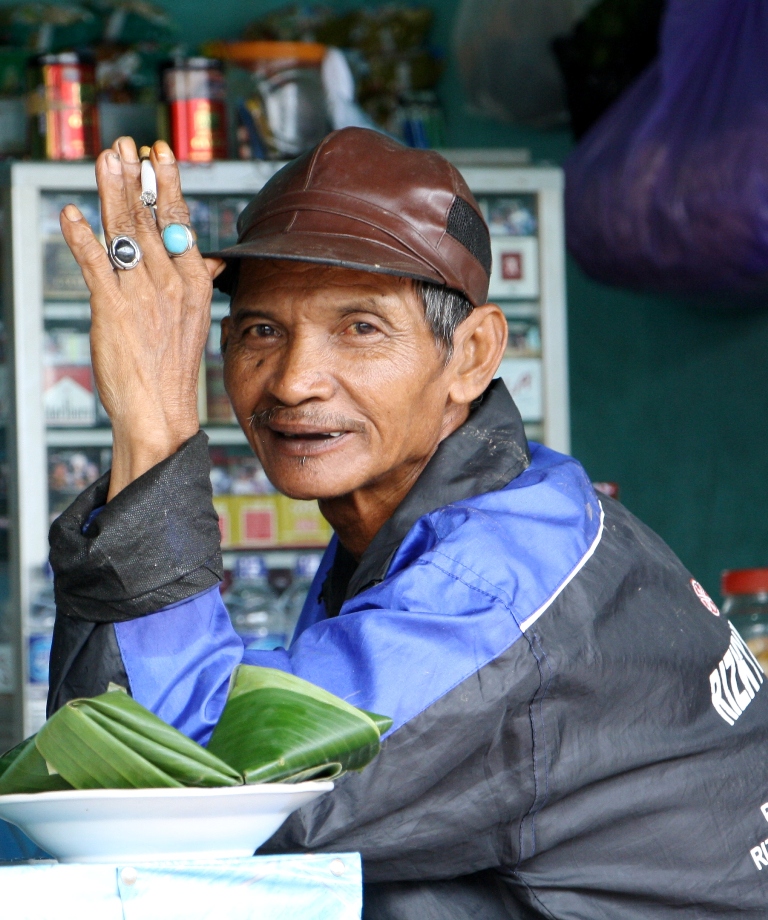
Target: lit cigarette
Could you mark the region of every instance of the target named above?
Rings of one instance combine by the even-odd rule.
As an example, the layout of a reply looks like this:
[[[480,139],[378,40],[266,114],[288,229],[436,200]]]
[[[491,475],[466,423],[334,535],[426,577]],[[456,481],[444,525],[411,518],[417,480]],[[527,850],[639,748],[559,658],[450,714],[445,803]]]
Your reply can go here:
[[[141,176],[142,192],[140,197],[144,206],[149,207],[155,207],[157,200],[157,183],[155,173],[150,161],[150,147],[144,146],[139,149],[139,156],[141,164]]]

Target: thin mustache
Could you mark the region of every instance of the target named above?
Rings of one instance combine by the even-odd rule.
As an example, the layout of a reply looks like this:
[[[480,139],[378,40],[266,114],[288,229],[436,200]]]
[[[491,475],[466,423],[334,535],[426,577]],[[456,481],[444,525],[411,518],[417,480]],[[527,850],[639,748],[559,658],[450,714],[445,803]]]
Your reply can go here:
[[[253,413],[248,419],[249,427],[254,430],[270,427],[271,423],[295,424],[306,425],[322,431],[342,431],[365,432],[365,425],[359,421],[336,414],[330,414],[291,410],[286,407],[278,406]]]

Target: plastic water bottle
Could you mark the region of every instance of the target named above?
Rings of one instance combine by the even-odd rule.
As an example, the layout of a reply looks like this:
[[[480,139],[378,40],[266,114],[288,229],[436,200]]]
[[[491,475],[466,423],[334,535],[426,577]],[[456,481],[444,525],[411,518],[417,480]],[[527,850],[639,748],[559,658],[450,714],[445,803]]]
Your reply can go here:
[[[25,691],[25,726],[29,734],[37,731],[45,723],[49,675],[49,664],[56,611],[53,586],[53,573],[47,561],[41,568],[33,571],[30,581],[30,602],[27,620],[27,679]]]
[[[268,578],[269,573],[264,559],[257,555],[240,556],[236,561],[231,585],[223,597],[234,628],[243,640],[246,648],[267,650],[285,646],[287,640],[284,617],[277,594],[270,584]]]
[[[54,596],[53,571],[47,561],[31,580],[30,589],[31,598],[28,622],[28,680],[30,684],[48,685],[49,663],[56,611]]]
[[[291,640],[313,580],[323,556],[319,553],[304,553],[298,556],[294,568],[292,582],[281,598],[288,640]]]

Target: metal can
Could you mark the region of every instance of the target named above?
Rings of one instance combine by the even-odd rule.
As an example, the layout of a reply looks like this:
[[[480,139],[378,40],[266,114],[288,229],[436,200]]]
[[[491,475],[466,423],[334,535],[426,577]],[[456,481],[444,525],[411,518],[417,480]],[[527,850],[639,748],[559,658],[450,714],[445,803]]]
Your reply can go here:
[[[724,599],[722,610],[738,631],[763,668],[768,672],[768,567],[725,571],[722,575],[721,589]]]
[[[79,160],[96,156],[100,148],[100,139],[96,98],[95,69],[93,62],[76,53],[66,53],[54,55],[42,55],[36,62],[36,76],[30,102],[33,130],[33,155],[51,160]]]
[[[203,163],[226,158],[227,152],[225,81],[221,62],[207,58],[190,58],[175,61],[163,71],[163,90],[168,112],[171,145],[177,160],[182,162]]]

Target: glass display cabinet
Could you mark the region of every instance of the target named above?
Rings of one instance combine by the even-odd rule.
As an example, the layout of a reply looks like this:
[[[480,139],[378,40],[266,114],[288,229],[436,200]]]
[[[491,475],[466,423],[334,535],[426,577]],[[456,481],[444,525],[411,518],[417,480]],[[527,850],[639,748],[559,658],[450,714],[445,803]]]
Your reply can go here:
[[[68,202],[76,202],[94,228],[101,226],[92,164],[6,163],[0,172],[2,311],[0,330],[0,753],[38,729],[44,719],[49,655],[54,612],[52,586],[47,563],[49,524],[79,492],[110,467],[111,431],[95,387],[90,361],[88,292],[59,230],[59,211]],[[492,163],[467,151],[449,152],[474,191],[492,232],[493,264],[490,299],[502,305],[509,323],[509,344],[500,371],[520,409],[530,437],[567,453],[569,434],[561,170],[551,167],[519,167]],[[236,629],[249,645],[267,648],[287,643],[330,530],[314,503],[291,500],[275,492],[235,422],[223,385],[218,328],[229,303],[219,296],[213,300],[211,331],[199,377],[199,415],[210,440],[214,502],[220,520],[226,575],[222,588]],[[202,250],[235,242],[237,214],[280,164],[224,162],[202,167],[182,167],[182,182]]]

